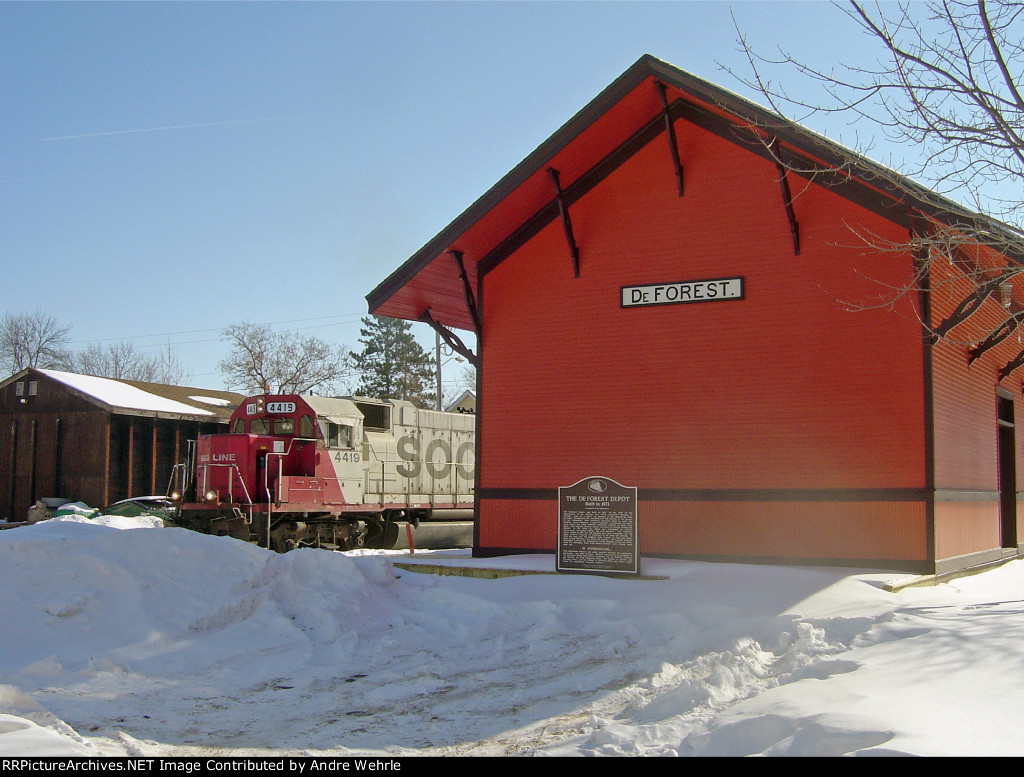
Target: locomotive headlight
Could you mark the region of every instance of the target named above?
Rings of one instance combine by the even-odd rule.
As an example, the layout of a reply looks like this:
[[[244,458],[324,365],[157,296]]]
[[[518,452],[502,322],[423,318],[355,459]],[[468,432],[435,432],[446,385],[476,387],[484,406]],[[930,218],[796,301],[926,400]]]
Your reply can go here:
[[[181,494],[177,491],[172,491],[170,495],[170,499],[173,501],[177,501],[181,498]]]
[[[211,490],[206,492],[205,497],[207,501],[212,501],[216,500],[217,496],[217,491]]]

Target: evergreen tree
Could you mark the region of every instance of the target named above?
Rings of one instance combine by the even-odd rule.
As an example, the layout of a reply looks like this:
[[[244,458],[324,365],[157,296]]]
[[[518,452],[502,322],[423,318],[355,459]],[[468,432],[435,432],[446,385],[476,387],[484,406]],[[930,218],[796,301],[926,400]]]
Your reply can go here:
[[[434,360],[416,340],[411,331],[411,324],[406,321],[377,316],[362,318],[359,341],[363,346],[362,352],[353,355],[352,360],[359,377],[356,394],[381,399],[400,399],[410,401],[422,408],[432,408],[434,404],[434,391],[435,369]]]

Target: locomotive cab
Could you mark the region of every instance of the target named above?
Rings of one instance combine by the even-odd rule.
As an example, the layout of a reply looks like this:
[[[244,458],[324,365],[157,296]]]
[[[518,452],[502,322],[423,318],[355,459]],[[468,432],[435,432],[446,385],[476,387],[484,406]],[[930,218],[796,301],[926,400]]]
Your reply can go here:
[[[312,410],[298,406],[294,401],[266,401],[261,397],[254,402],[247,402],[232,416],[230,433],[204,436],[197,441],[197,492],[205,501],[236,505],[263,504],[275,502],[282,477],[314,476],[316,439]]]

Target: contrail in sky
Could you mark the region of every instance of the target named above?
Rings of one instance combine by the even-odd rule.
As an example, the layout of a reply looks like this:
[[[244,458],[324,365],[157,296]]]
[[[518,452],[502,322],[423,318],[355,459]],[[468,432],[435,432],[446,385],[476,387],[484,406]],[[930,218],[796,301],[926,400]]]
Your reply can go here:
[[[152,132],[194,128],[274,121],[296,118],[304,118],[310,116],[327,116],[338,115],[340,114],[312,114],[293,116],[274,117],[189,124],[115,131],[100,132],[43,138],[42,142],[106,136]]]

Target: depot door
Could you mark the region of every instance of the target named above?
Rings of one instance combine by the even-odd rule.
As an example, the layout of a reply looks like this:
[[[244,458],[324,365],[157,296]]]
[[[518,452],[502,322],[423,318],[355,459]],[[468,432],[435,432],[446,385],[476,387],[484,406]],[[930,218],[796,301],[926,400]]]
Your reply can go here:
[[[1005,548],[1017,548],[1016,441],[1014,417],[1014,404],[1012,399],[1001,394],[997,397],[998,407],[998,456],[1000,507],[1001,546]]]

